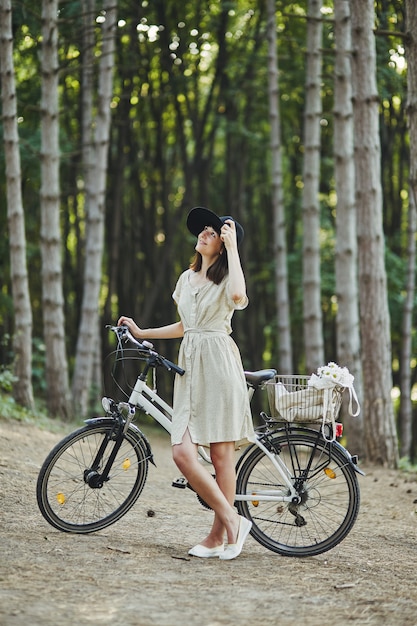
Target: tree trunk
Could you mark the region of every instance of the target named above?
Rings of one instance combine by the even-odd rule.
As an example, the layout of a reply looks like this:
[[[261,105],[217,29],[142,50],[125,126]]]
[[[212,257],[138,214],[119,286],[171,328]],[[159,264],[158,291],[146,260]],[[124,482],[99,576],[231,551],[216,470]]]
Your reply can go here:
[[[360,323],[362,347],[362,359],[364,394],[363,411],[364,417],[366,453],[369,461],[392,467],[396,466],[398,459],[397,437],[391,396],[392,386],[390,319],[388,306],[386,273],[384,259],[384,236],[382,220],[382,199],[379,126],[379,101],[376,83],[376,55],[374,35],[374,0],[352,0],[352,34],[354,67],[353,72],[355,139],[355,167],[358,245],[358,264],[360,299]]]
[[[401,457],[414,458],[412,446],[413,437],[412,387],[412,380],[411,363],[413,355],[412,350],[413,318],[415,293],[417,212],[417,188],[416,165],[412,166],[412,160],[416,158],[417,154],[412,155],[416,150],[412,143],[417,141],[417,134],[413,139],[410,122],[410,173],[407,246],[407,266],[405,290],[406,292],[403,310],[401,358],[400,367],[400,412],[399,416],[401,445],[400,450]],[[414,134],[417,129],[416,121],[414,121]],[[411,93],[409,91],[409,103]]]
[[[321,95],[321,64],[322,30],[321,12],[322,0],[308,0],[307,31],[306,91],[305,112],[304,120],[305,126],[303,176],[304,187],[303,192],[303,299],[304,334],[306,361],[306,370],[309,374],[319,366],[324,364],[324,351],[322,325],[320,263],[320,243],[319,239],[320,225],[319,187],[320,175],[320,150],[321,146],[320,131],[320,121],[322,112]]]
[[[362,403],[362,376],[360,356],[359,312],[358,301],[357,256],[354,151],[353,146],[354,130],[352,99],[351,44],[351,32],[349,0],[334,0],[335,26],[335,52],[334,103],[334,144],[335,178],[337,197],[335,265],[337,306],[337,357],[339,365],[348,367],[355,379],[355,387],[360,403]],[[349,447],[362,457],[364,452],[363,437],[363,417],[351,418],[346,414],[346,408],[343,404],[342,416],[344,423],[344,431]]]
[[[30,300],[27,268],[25,226],[21,186],[21,167],[17,121],[17,104],[13,58],[12,9],[10,0],[0,0],[0,76],[3,130],[6,168],[6,185],[12,291],[14,310],[15,328],[13,336],[14,366],[14,373],[17,379],[13,387],[13,396],[18,403],[31,409],[34,407],[32,383],[32,312]]]
[[[285,216],[283,190],[282,159],[280,119],[277,44],[276,29],[275,0],[267,0],[267,7],[268,19],[267,26],[268,48],[268,81],[270,130],[271,140],[272,179],[271,183],[272,191],[275,284],[277,319],[279,350],[279,372],[284,373],[292,373],[292,357],[290,311],[288,281]]]
[[[417,8],[415,0],[406,0],[406,33],[407,81],[408,90],[407,111],[409,130],[410,160],[408,236],[406,292],[403,315],[403,328],[400,373],[401,371],[400,386],[401,393],[400,410],[401,456],[409,458],[413,457],[412,442],[412,427],[411,374],[413,305],[415,296],[417,207]]]
[[[83,296],[80,327],[78,337],[75,366],[72,389],[77,412],[84,416],[87,412],[93,372],[94,352],[99,344],[99,300],[101,284],[104,241],[104,218],[107,166],[111,119],[111,103],[113,84],[114,54],[117,10],[114,0],[106,0],[103,7],[105,18],[102,28],[102,47],[99,67],[98,110],[95,122],[95,132],[93,146],[93,162],[89,164],[89,174],[86,184],[87,226],[86,253]]]
[[[44,337],[46,350],[47,405],[50,413],[67,420],[72,414],[68,381],[68,369],[65,344],[64,315],[61,258],[61,241],[59,215],[60,209],[59,166],[59,147],[58,134],[59,130],[58,85],[57,23],[58,7],[58,0],[42,0],[42,48],[41,63],[42,83],[41,106],[41,187],[40,192],[41,214],[41,241]]]

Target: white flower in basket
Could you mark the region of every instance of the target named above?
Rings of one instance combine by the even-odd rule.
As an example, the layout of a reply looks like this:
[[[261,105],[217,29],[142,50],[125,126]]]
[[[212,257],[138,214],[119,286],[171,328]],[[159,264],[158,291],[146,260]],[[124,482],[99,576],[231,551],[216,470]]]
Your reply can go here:
[[[312,374],[308,382],[308,385],[317,389],[329,390],[334,389],[339,389],[340,392],[348,388],[350,397],[349,404],[349,414],[355,417],[359,415],[360,407],[353,384],[354,380],[353,376],[346,367],[341,367],[334,362],[330,362],[325,366],[319,367],[316,374]],[[353,400],[355,400],[357,407],[355,413],[353,410]]]
[[[341,399],[341,394],[347,388],[349,392],[349,415],[354,416],[359,415],[360,407],[353,384],[354,378],[346,367],[341,367],[334,362],[330,362],[325,366],[319,367],[316,374],[312,374],[308,382],[308,386],[323,390],[323,427],[326,420],[327,413],[330,412],[330,422],[334,425],[337,414],[340,409]],[[357,406],[355,413],[353,410],[353,398]]]
[[[338,385],[345,388],[352,387],[354,378],[353,376],[346,367],[339,367],[335,362],[330,362],[325,366],[319,367],[316,374],[311,375],[309,385],[316,386],[319,388],[325,388],[332,385]],[[321,381],[320,383],[317,379]]]

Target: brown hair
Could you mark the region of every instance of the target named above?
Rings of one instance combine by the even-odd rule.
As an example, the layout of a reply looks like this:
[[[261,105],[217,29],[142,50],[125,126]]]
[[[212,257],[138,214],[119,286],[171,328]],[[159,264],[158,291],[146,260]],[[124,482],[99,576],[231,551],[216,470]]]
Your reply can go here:
[[[208,269],[206,273],[207,278],[216,284],[220,284],[225,277],[228,273],[228,264],[227,253],[225,249],[223,251],[212,265]],[[196,272],[200,271],[202,266],[202,257],[200,253],[196,251],[195,255],[190,265],[190,269]]]

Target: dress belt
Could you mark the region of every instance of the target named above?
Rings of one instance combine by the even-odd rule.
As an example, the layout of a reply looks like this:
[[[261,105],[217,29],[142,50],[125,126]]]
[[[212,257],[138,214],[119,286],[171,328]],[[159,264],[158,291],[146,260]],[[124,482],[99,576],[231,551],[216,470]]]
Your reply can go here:
[[[200,334],[213,333],[224,335],[228,335],[227,331],[214,329],[206,329],[192,328],[188,328],[184,330],[184,334],[191,333],[198,333]]]

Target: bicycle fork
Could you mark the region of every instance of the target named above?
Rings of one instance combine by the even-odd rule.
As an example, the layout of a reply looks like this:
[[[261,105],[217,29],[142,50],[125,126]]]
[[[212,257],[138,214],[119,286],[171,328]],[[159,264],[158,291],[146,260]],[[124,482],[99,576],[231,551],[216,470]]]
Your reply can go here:
[[[111,468],[122,444],[125,434],[130,426],[135,414],[135,408],[127,403],[121,403],[117,404],[112,400],[107,398],[103,398],[103,408],[112,415],[114,422],[114,427],[104,438],[90,467],[84,470],[84,481],[91,489],[101,489],[106,481],[108,481]],[[106,450],[110,442],[115,442],[102,472],[99,471]],[[86,420],[86,423],[95,423],[98,421],[102,421],[100,417],[94,419]],[[152,453],[150,456],[152,462]]]

